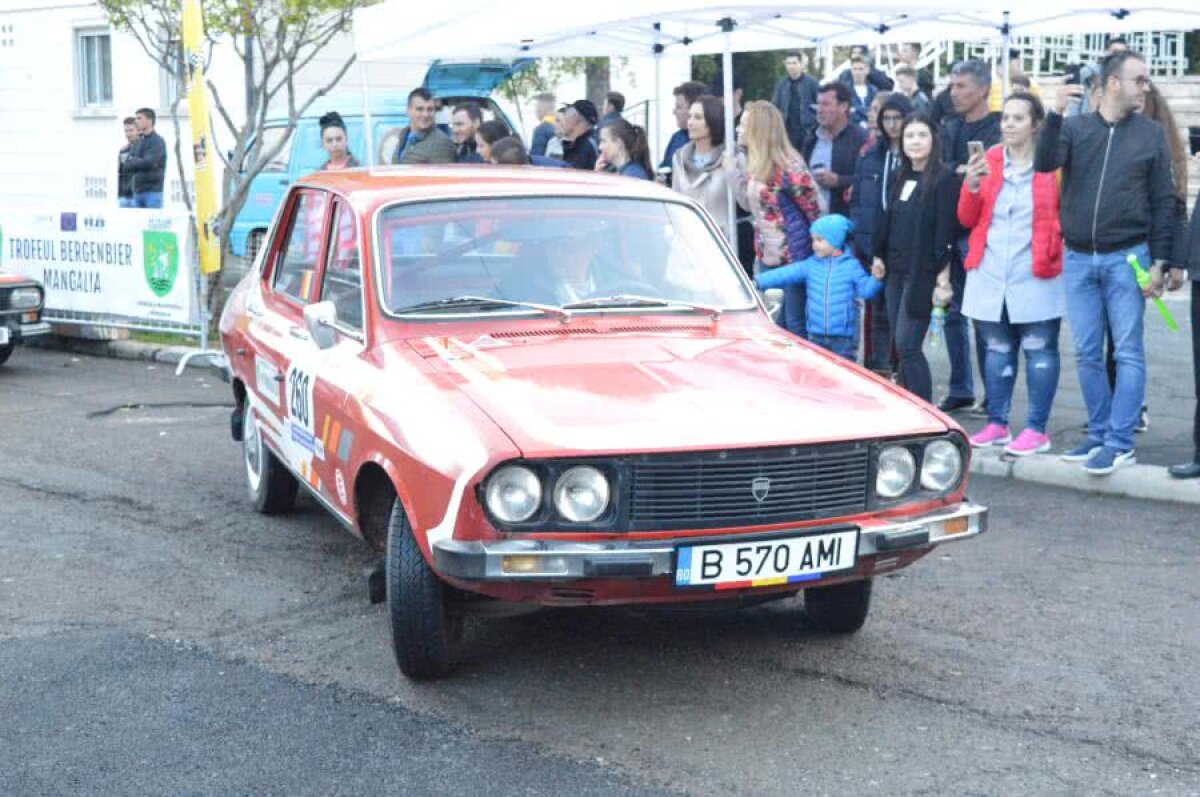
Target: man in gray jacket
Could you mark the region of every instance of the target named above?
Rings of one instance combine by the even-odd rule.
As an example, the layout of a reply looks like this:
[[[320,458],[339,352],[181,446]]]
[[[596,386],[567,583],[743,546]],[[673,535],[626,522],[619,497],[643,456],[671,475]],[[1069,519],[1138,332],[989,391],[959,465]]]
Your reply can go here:
[[[392,163],[406,165],[433,164],[448,164],[456,162],[457,152],[452,139],[435,125],[435,102],[432,94],[425,87],[418,87],[409,93],[407,108],[410,125],[401,130],[397,149]]]
[[[1144,298],[1162,295],[1164,265],[1171,253],[1175,203],[1167,140],[1161,126],[1134,110],[1142,105],[1149,81],[1147,65],[1140,56],[1127,52],[1108,56],[1101,69],[1103,96],[1098,111],[1064,120],[1065,108],[1083,91],[1079,85],[1064,85],[1057,95],[1055,111],[1049,114],[1039,140],[1034,165],[1039,173],[1062,169],[1060,222],[1065,245],[1063,275],[1067,291],[1067,314],[1074,338],[1080,386],[1088,413],[1088,440],[1063,454],[1063,460],[1083,463],[1086,472],[1100,477],[1134,461],[1134,432],[1144,401],[1146,370],[1143,337]],[[1116,389],[1110,388],[1101,354],[1106,329],[1112,333],[1117,369]],[[1130,262],[1135,259],[1150,272],[1150,284],[1141,288]]]

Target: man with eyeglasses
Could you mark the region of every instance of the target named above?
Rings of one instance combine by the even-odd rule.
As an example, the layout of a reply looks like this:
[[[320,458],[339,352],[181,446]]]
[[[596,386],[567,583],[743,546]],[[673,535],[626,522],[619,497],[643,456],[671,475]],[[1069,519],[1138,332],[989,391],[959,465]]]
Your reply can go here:
[[[1083,463],[1086,472],[1100,477],[1135,461],[1134,432],[1144,400],[1146,371],[1143,336],[1144,298],[1160,296],[1164,286],[1164,265],[1171,251],[1175,205],[1170,152],[1162,126],[1134,111],[1142,105],[1149,80],[1145,59],[1133,52],[1118,52],[1105,59],[1101,69],[1102,94],[1098,111],[1063,120],[1065,110],[1084,90],[1080,85],[1064,85],[1057,94],[1055,110],[1048,115],[1035,156],[1035,169],[1041,173],[1062,169],[1060,222],[1065,245],[1063,274],[1067,290],[1067,314],[1074,338],[1079,380],[1088,415],[1088,439],[1062,456],[1064,460]],[[1109,388],[1102,351],[1106,328],[1112,332],[1117,366],[1116,388]],[[1151,285],[1140,289],[1128,259],[1133,255],[1150,271]]]

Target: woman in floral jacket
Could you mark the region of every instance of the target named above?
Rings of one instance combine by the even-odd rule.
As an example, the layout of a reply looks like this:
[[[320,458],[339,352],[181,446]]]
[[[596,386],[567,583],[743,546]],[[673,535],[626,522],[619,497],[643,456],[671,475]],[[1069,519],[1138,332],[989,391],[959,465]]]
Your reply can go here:
[[[756,259],[755,272],[805,260],[812,255],[809,227],[824,211],[818,189],[803,158],[789,142],[782,116],[774,106],[764,101],[747,103],[742,117],[738,155],[726,155],[725,166],[730,173],[736,199],[752,215]],[[798,284],[785,289],[780,324],[797,336],[806,337],[806,297],[804,284]]]

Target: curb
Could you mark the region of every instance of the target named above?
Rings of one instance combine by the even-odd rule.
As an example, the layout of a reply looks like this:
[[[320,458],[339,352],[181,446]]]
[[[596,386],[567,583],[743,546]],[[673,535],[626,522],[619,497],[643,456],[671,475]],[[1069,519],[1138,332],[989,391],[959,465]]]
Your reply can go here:
[[[143,361],[177,365],[185,355],[200,350],[194,347],[161,345],[127,340],[94,340],[48,335],[31,340],[29,345],[39,348],[85,355],[135,361]]]
[[[1172,478],[1163,466],[1137,464],[1123,468],[1106,477],[1091,476],[1079,464],[1064,462],[1055,455],[1037,455],[1024,458],[1015,458],[1004,456],[998,452],[974,450],[969,471],[973,474],[1006,478],[1109,496],[1200,505],[1200,480],[1180,480]]]

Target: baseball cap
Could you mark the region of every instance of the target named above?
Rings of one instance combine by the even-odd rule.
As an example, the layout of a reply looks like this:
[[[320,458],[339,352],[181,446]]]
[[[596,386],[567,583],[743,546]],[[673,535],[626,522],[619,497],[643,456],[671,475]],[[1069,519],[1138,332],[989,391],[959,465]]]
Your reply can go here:
[[[597,125],[599,118],[599,114],[595,104],[588,100],[584,99],[580,99],[570,104],[568,107],[572,108],[585,120],[591,125]]]

